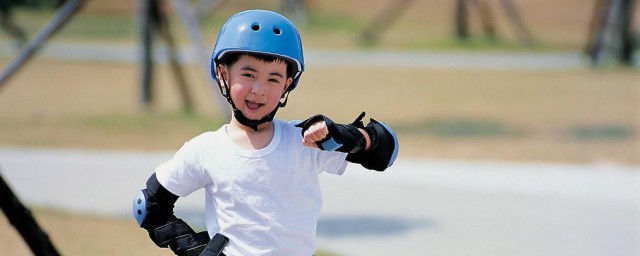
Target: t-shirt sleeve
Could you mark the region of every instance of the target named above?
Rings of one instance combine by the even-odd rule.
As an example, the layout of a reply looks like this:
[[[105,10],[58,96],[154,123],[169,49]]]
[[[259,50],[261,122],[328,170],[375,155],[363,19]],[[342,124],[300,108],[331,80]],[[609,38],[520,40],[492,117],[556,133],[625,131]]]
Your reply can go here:
[[[205,187],[210,179],[205,175],[204,171],[200,166],[198,155],[199,151],[197,147],[197,143],[192,140],[185,143],[175,154],[170,160],[156,167],[156,177],[161,185],[174,194],[182,197],[186,196],[199,189]]]
[[[293,128],[296,124],[300,122],[299,120],[288,121],[288,126],[290,130],[295,136],[294,143],[300,143],[296,145],[302,147],[301,152],[309,152],[313,158],[315,156],[316,170],[320,173],[324,172],[337,175],[341,175],[345,172],[347,165],[346,156],[348,155],[345,153],[334,151],[325,151],[304,146],[301,144],[302,137],[300,128]]]
[[[346,153],[331,151],[322,151],[318,150],[318,155],[319,171],[337,175],[341,175],[345,172],[347,164],[346,158],[347,154]]]

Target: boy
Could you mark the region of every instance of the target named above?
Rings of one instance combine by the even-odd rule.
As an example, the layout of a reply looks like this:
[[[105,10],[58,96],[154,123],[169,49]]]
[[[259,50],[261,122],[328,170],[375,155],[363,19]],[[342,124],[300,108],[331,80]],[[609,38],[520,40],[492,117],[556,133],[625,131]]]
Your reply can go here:
[[[215,132],[206,132],[185,143],[171,160],[158,166],[147,182],[147,188],[142,190],[134,200],[134,215],[140,226],[148,231],[152,240],[160,247],[168,247],[178,255],[228,255],[232,256],[279,255],[314,255],[316,226],[322,202],[318,178],[319,173],[343,174],[347,161],[360,164],[369,169],[383,171],[393,163],[398,153],[398,141],[393,131],[386,125],[372,119],[366,127],[361,121],[364,113],[351,124],[345,125],[335,123],[323,115],[317,115],[299,123],[273,119],[278,108],[285,106],[290,92],[296,88],[304,67],[301,41],[297,30],[291,22],[277,13],[261,10],[252,10],[239,13],[231,17],[221,29],[211,58],[211,72],[221,91],[233,108],[233,118]],[[205,189],[205,207],[207,232],[196,233],[183,221],[173,215],[173,206],[179,196],[185,196],[201,188]]]

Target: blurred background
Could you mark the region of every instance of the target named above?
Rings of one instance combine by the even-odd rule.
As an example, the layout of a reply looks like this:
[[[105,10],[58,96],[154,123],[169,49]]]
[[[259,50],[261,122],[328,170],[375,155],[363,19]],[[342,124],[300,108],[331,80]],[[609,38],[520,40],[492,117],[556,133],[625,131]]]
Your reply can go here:
[[[163,163],[187,140],[203,132],[218,129],[230,114],[208,74],[208,59],[220,27],[229,16],[246,9],[276,10],[293,20],[302,34],[307,70],[278,118],[295,120],[321,112],[344,124],[363,112],[396,128],[401,144],[399,160],[387,173],[373,174],[352,167],[345,177],[324,177],[325,205],[317,232],[321,255],[640,255],[640,81],[638,49],[640,38],[640,8],[635,0],[417,0],[323,1],[270,0],[266,1],[230,0],[116,0],[106,1],[19,0],[0,2],[0,63],[4,66],[0,82],[0,173],[33,212],[63,255],[171,255],[154,247],[129,216],[129,201],[157,164]],[[28,248],[9,222],[0,219],[0,255],[30,255]],[[201,219],[200,198],[183,205],[183,214],[196,223]]]

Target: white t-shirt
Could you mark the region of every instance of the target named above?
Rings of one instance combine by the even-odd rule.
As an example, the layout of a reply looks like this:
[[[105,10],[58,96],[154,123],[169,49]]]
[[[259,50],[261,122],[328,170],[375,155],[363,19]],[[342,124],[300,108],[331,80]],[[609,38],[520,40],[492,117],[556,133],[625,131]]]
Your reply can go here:
[[[248,150],[239,147],[230,139],[226,131],[226,125],[214,132],[206,132],[190,140],[179,149],[172,159],[156,168],[157,179],[167,190],[179,196],[186,196],[201,188],[205,189],[205,208],[207,229],[210,235],[219,232],[227,236],[230,240],[224,251],[229,256],[279,255],[294,255],[309,256],[314,254],[316,249],[316,226],[322,203],[322,197],[319,185],[319,174],[323,172],[341,175],[346,168],[346,153],[323,151],[303,146],[300,128],[294,127],[295,122],[286,122],[274,119],[274,135],[269,145],[260,150]]]

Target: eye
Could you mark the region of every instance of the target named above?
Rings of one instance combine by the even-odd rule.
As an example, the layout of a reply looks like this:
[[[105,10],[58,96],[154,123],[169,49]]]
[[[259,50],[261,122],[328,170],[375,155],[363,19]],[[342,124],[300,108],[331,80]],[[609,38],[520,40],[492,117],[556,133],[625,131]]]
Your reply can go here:
[[[272,78],[267,81],[275,83],[280,83],[280,80],[273,78]]]
[[[254,78],[254,75],[249,73],[244,73],[242,74],[241,75],[241,76],[250,78]]]

